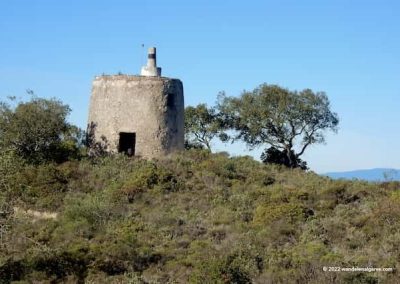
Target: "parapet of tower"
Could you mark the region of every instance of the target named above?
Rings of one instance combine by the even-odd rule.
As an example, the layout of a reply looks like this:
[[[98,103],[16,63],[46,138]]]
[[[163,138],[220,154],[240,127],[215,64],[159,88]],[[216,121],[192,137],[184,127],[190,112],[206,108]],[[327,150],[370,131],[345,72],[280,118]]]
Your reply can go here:
[[[125,75],[97,76],[93,81],[88,123],[94,131],[94,142],[107,143],[107,151],[117,152],[149,158],[160,157],[184,149],[184,106],[183,83],[178,79],[161,77],[161,68],[156,67],[156,48],[149,48],[148,63],[141,69],[141,76]]]
[[[161,76],[161,68],[159,67],[157,67],[156,58],[156,48],[154,47],[150,47],[148,50],[148,58],[147,65],[142,67],[141,72],[141,76]]]

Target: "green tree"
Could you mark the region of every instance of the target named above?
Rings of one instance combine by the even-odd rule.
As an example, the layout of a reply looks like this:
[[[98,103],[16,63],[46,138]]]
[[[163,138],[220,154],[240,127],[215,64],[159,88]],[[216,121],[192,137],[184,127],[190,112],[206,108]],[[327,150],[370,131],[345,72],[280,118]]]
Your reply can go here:
[[[217,137],[224,141],[227,139],[227,135],[223,131],[223,122],[214,108],[208,108],[206,104],[200,104],[195,107],[190,106],[185,108],[185,144],[195,148],[201,148],[201,146],[205,146],[209,150],[211,150],[211,140]]]
[[[4,102],[0,102],[0,146],[1,150],[9,149],[19,156],[30,163],[36,164],[46,161],[51,161],[62,162],[72,155],[77,155],[79,143],[81,139],[81,131],[76,127],[68,123],[66,119],[70,111],[70,107],[55,99],[45,99],[33,96],[29,102],[19,102],[14,108]]]
[[[299,160],[309,145],[326,142],[324,133],[327,129],[336,132],[339,121],[337,114],[331,111],[329,99],[324,92],[314,92],[308,88],[299,92],[286,89],[276,85],[262,84],[251,92],[245,91],[238,97],[227,97],[224,93],[220,94],[218,109],[226,124],[237,133],[233,139],[241,139],[252,148],[266,145],[275,148],[269,151],[265,150],[263,160],[272,162],[282,160],[276,158],[276,149],[286,156],[284,164],[289,167],[305,167],[304,161]],[[268,154],[273,154],[269,159]]]

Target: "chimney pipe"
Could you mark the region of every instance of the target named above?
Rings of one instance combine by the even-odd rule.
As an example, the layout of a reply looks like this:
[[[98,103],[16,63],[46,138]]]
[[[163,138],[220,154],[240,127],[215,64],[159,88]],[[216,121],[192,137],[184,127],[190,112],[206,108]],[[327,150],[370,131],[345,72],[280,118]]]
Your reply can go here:
[[[154,47],[150,47],[148,50],[148,56],[147,65],[142,67],[141,72],[141,76],[161,76],[161,68],[159,67],[157,67],[156,60],[156,48]]]

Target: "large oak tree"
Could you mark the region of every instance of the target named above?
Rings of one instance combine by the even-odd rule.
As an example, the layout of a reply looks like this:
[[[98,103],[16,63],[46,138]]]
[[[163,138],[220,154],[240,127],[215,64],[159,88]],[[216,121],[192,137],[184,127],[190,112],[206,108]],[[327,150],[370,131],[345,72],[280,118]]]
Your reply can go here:
[[[252,148],[259,146],[268,146],[263,157],[264,161],[276,162],[278,156],[278,160],[289,167],[305,167],[300,158],[311,144],[325,143],[325,131],[330,130],[336,132],[339,121],[337,113],[331,111],[329,99],[324,92],[314,92],[309,89],[297,92],[286,89],[276,85],[263,84],[252,91],[245,91],[238,97],[228,97],[223,94],[220,96],[218,109],[226,125],[235,131],[234,139],[241,139]],[[281,154],[277,156],[278,150]]]

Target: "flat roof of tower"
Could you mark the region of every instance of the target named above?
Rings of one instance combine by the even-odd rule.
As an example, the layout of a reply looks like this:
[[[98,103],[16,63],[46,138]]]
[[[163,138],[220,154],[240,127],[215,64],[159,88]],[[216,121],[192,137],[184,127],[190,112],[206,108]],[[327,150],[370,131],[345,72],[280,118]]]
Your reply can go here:
[[[156,81],[161,80],[179,80],[180,82],[180,79],[167,77],[155,76],[149,76],[133,75],[123,74],[109,75],[103,74],[105,75],[99,75],[95,76],[94,80],[127,80],[131,81],[140,80],[152,80]]]

